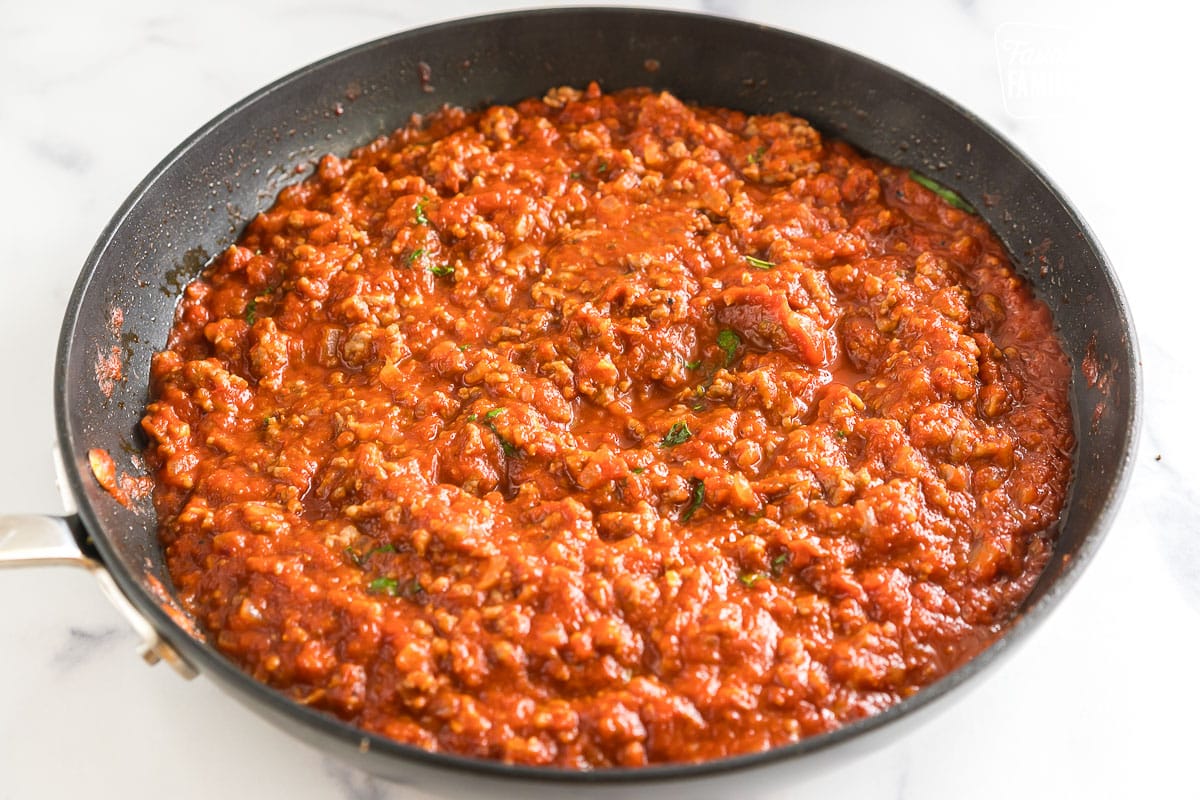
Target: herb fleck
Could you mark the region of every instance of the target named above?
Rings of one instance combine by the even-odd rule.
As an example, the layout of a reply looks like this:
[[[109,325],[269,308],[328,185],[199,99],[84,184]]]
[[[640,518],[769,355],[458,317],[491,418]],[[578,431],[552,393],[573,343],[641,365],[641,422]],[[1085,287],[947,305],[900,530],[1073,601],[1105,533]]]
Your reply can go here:
[[[487,427],[491,430],[496,437],[506,457],[511,457],[516,456],[519,452],[517,448],[500,434],[492,423],[487,423]]]
[[[253,298],[246,306],[245,318],[248,325],[253,325],[256,319],[257,303],[258,302],[257,298]]]
[[[505,455],[509,457],[516,456],[519,452],[518,448],[505,438],[497,429],[492,421],[495,418],[504,410],[501,408],[495,408],[488,411],[484,416],[484,424],[496,437]]]
[[[439,265],[432,265],[429,267],[429,271],[438,277],[443,277],[453,275],[455,271],[454,267],[449,264],[443,264]]]
[[[681,444],[691,438],[693,434],[688,427],[685,420],[674,423],[660,442],[660,447],[672,447]]]
[[[681,521],[689,521],[697,510],[703,505],[705,494],[705,486],[702,480],[694,479],[692,482],[692,493],[691,502],[681,516]]]
[[[574,180],[579,180],[582,178],[582,174],[577,171],[571,171],[570,174],[570,178]]]
[[[349,545],[342,551],[356,566],[363,567],[370,558],[379,553],[388,553],[395,552],[395,548],[392,544],[388,543],[371,550],[364,554],[359,552]],[[381,581],[393,580],[391,579],[380,579],[371,583],[372,585]],[[381,589],[372,591],[383,591]],[[381,587],[385,584],[380,584]]]
[[[473,422],[477,420],[477,414],[473,413],[471,413],[465,418],[469,422]]]
[[[428,197],[422,197],[417,203],[415,207],[414,219],[416,224],[421,225],[428,225],[428,219],[425,214],[425,206],[428,202]]]
[[[748,588],[752,588],[758,581],[767,577],[761,573],[755,572],[753,573],[744,573],[739,576],[739,581]]]
[[[771,562],[771,572],[773,576],[779,576],[782,572],[783,567],[790,561],[790,553],[785,552],[775,557]]]
[[[425,248],[417,248],[409,253],[406,259],[407,263],[411,265],[425,254]]]
[[[956,193],[928,177],[914,171],[910,171],[909,175],[912,180],[936,194],[946,202],[954,207],[972,214],[977,214],[976,210]]]
[[[399,592],[399,584],[397,578],[387,577],[382,577],[371,581],[368,585],[368,592],[375,594],[386,594],[390,596],[396,596]]]
[[[694,370],[699,368],[702,362],[701,360],[697,360],[693,361],[685,362],[686,368],[690,370]]]
[[[631,472],[635,474],[640,474],[644,473],[645,469],[644,467],[631,467]]]
[[[609,166],[607,162],[600,162],[598,169],[598,173],[603,173],[607,171]]]
[[[747,255],[744,258],[751,267],[762,270],[766,270],[774,268],[777,265],[773,262]]]
[[[845,440],[848,436],[847,432],[839,429],[835,431],[835,434],[838,439]]]
[[[726,353],[726,366],[732,363],[737,349],[742,343],[740,337],[732,331],[726,329],[719,332],[717,338],[717,344]]]

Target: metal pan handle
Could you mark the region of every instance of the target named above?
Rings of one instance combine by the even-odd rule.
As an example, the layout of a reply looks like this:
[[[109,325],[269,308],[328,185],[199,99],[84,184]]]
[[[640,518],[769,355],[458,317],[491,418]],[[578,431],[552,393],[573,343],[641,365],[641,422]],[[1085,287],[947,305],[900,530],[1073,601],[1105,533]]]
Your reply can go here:
[[[90,552],[85,553],[85,549],[91,550],[77,517],[60,517],[45,515],[0,515],[0,566],[38,566],[61,565],[82,567],[91,570],[99,564]]]
[[[101,590],[141,638],[140,655],[149,665],[163,661],[184,677],[190,679],[196,676],[196,670],[173,649],[129,602],[119,589],[87,539],[87,535],[76,516],[59,517],[46,515],[0,515],[0,567],[74,566],[86,569],[96,578]]]

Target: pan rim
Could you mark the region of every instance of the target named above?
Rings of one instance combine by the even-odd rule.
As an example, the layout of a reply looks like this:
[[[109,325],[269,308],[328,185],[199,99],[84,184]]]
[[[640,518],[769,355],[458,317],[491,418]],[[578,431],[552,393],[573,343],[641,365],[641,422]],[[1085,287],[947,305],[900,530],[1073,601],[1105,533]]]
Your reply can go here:
[[[59,337],[54,374],[56,427],[68,485],[86,529],[91,532],[105,564],[124,595],[182,656],[239,698],[251,697],[273,711],[349,748],[366,748],[402,761],[414,761],[449,770],[462,770],[484,776],[564,784],[614,784],[647,783],[708,776],[767,765],[830,749],[863,737],[938,701],[982,673],[1026,639],[1077,581],[1111,527],[1132,475],[1142,421],[1142,371],[1137,338],[1126,297],[1108,257],[1081,214],[1035,162],[982,119],[934,89],[897,70],[854,51],[795,32],[710,14],[643,8],[582,6],[513,11],[465,17],[390,34],[337,52],[292,71],[229,106],[182,141],[139,182],[106,225],[86,259],[68,301]],[[198,642],[174,622],[118,558],[88,497],[85,474],[86,454],[70,422],[70,398],[66,391],[68,365],[83,348],[74,338],[82,303],[105,253],[142,197],[187,153],[237,115],[293,83],[367,51],[401,46],[408,40],[442,30],[516,19],[590,15],[602,17],[655,17],[665,24],[687,20],[767,33],[794,47],[822,49],[859,62],[900,82],[969,122],[979,134],[991,138],[1029,171],[1060,205],[1102,265],[1103,278],[1112,292],[1131,367],[1126,385],[1131,419],[1123,437],[1122,455],[1093,525],[1051,588],[1014,618],[1000,637],[971,661],[888,709],[837,729],[768,750],[706,761],[580,771],[523,765],[424,750],[362,730],[335,717],[303,706],[244,672],[209,644]]]

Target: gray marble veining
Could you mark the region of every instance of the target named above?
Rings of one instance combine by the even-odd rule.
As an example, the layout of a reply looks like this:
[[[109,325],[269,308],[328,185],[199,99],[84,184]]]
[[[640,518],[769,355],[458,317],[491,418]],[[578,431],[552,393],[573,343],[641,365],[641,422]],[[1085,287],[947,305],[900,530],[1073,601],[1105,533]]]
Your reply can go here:
[[[86,666],[94,657],[98,651],[112,647],[119,643],[133,644],[134,638],[130,631],[118,627],[86,628],[71,626],[67,631],[67,638],[55,652],[53,656],[53,663],[61,670],[66,671]]]

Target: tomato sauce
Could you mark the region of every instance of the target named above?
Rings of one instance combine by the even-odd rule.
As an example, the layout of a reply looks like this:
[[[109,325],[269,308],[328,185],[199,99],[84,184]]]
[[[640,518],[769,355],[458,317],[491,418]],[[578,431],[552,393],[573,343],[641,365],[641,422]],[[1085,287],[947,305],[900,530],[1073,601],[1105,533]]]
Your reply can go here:
[[[163,544],[177,592],[211,642],[261,682],[365,729],[433,751],[576,769],[697,761],[773,748],[881,711],[941,677],[983,649],[1011,619],[1048,560],[1071,469],[1070,373],[1047,310],[1033,295],[983,221],[910,173],[823,138],[800,118],[694,107],[648,89],[602,94],[595,85],[472,113],[450,108],[342,157],[324,156],[311,178],[286,189],[184,293],[166,349],[155,357],[145,427]]]

